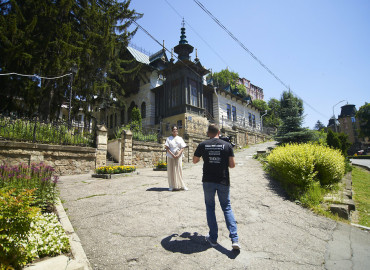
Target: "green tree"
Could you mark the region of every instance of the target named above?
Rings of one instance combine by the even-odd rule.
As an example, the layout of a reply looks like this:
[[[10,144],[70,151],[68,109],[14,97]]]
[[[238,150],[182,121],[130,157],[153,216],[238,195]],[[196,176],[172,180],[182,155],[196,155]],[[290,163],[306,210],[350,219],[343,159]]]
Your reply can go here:
[[[137,107],[134,107],[132,111],[132,115],[131,128],[133,130],[138,131],[142,129],[142,119],[140,111]]]
[[[87,110],[88,105],[100,104],[104,99],[120,99],[131,91],[120,82],[131,80],[131,75],[140,68],[123,57],[128,42],[136,31],[128,32],[128,27],[136,20],[142,16],[129,8],[130,0],[121,2],[116,0],[100,1],[101,0],[81,1],[71,0],[59,1],[16,0],[12,1],[2,1],[0,7],[0,69],[3,73],[8,72],[13,72],[51,77],[71,72],[71,67],[75,65],[78,71],[74,76],[72,102],[74,108],[81,106]],[[18,110],[28,115],[38,114],[44,118],[52,118],[56,116],[63,103],[69,100],[70,88],[70,78],[55,80],[48,80],[23,77],[14,75],[0,77],[2,88],[0,95],[0,108],[4,111]]]
[[[275,139],[280,143],[286,143],[295,142],[299,143],[311,141],[313,134],[309,130],[301,127],[303,120],[303,101],[295,96],[289,91],[284,91],[280,100],[281,107],[280,112],[280,117],[283,123],[279,126],[277,134]]]
[[[328,129],[327,138],[327,145],[335,149],[340,149],[341,151],[342,147],[341,140],[339,139],[338,134],[334,132],[330,129]]]
[[[365,102],[365,105],[361,106],[357,112],[356,113],[356,117],[360,122],[360,136],[363,137],[370,137],[370,103]]]
[[[348,136],[347,134],[343,133],[338,133],[337,135],[340,142],[341,147],[340,150],[341,150],[343,155],[346,156],[347,156],[348,149],[350,148],[351,144],[349,141]]]
[[[280,114],[280,101],[274,98],[271,98],[268,102],[268,110],[267,114],[264,118],[264,126],[277,128],[281,123]]]
[[[253,107],[254,105],[261,113],[266,111],[269,110],[268,104],[263,100],[253,100],[252,105],[253,103]]]
[[[236,83],[239,79],[239,74],[235,72],[230,71],[227,69],[225,69],[218,72],[213,73],[213,80],[215,85],[220,88],[224,88],[230,85],[233,87],[231,88],[235,88]]]
[[[314,129],[319,131],[325,128],[325,125],[319,120],[318,120],[315,125]]]

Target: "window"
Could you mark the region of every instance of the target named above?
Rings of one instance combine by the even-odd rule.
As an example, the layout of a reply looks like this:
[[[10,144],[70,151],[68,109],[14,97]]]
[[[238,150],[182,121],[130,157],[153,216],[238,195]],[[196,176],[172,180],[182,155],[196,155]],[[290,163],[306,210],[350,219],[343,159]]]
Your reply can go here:
[[[182,120],[178,120],[177,123],[177,128],[180,129],[182,128]]]
[[[181,87],[180,80],[178,79],[176,80],[174,80],[171,84],[171,88],[169,94],[169,106],[170,108],[178,106],[181,104]]]
[[[253,126],[255,129],[256,126],[255,115],[252,115]]]
[[[141,106],[141,115],[142,119],[145,118],[146,118],[146,104],[144,101]]]
[[[227,119],[230,120],[231,120],[231,105],[229,104],[227,104]]]
[[[234,106],[232,106],[232,119],[235,123],[237,120],[236,107]]]
[[[250,126],[252,126],[252,114],[250,113],[248,113],[249,125]]]
[[[189,80],[190,97],[190,104],[194,106],[198,107],[198,92],[197,85],[196,81],[193,80]]]

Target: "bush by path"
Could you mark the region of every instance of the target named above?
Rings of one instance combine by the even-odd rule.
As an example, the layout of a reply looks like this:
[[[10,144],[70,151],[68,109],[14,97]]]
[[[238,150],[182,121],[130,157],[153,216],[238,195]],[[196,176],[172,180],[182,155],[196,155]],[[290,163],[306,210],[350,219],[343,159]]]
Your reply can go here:
[[[277,180],[281,182],[288,193],[292,198],[300,200],[303,204],[308,206],[317,205],[322,200],[324,189],[330,189],[343,178],[345,171],[345,159],[339,150],[332,149],[328,147],[316,144],[289,144],[275,148],[267,158],[267,164],[266,168],[271,175]]]

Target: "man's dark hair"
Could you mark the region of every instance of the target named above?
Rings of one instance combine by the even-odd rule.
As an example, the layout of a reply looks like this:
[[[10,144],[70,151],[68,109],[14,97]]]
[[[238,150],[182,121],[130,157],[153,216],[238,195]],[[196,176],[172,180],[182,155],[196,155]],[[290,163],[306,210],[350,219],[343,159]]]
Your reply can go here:
[[[220,131],[218,126],[215,124],[211,124],[208,126],[208,130],[207,132],[212,135],[218,135],[216,134]]]

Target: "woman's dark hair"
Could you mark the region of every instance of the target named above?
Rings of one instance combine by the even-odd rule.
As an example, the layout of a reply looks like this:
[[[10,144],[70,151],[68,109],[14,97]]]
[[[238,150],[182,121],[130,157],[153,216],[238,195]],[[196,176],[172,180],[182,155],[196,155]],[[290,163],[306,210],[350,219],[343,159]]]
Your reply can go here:
[[[174,129],[174,128],[178,129],[179,128],[175,125],[172,125],[174,126],[171,126],[171,131],[175,130]]]

